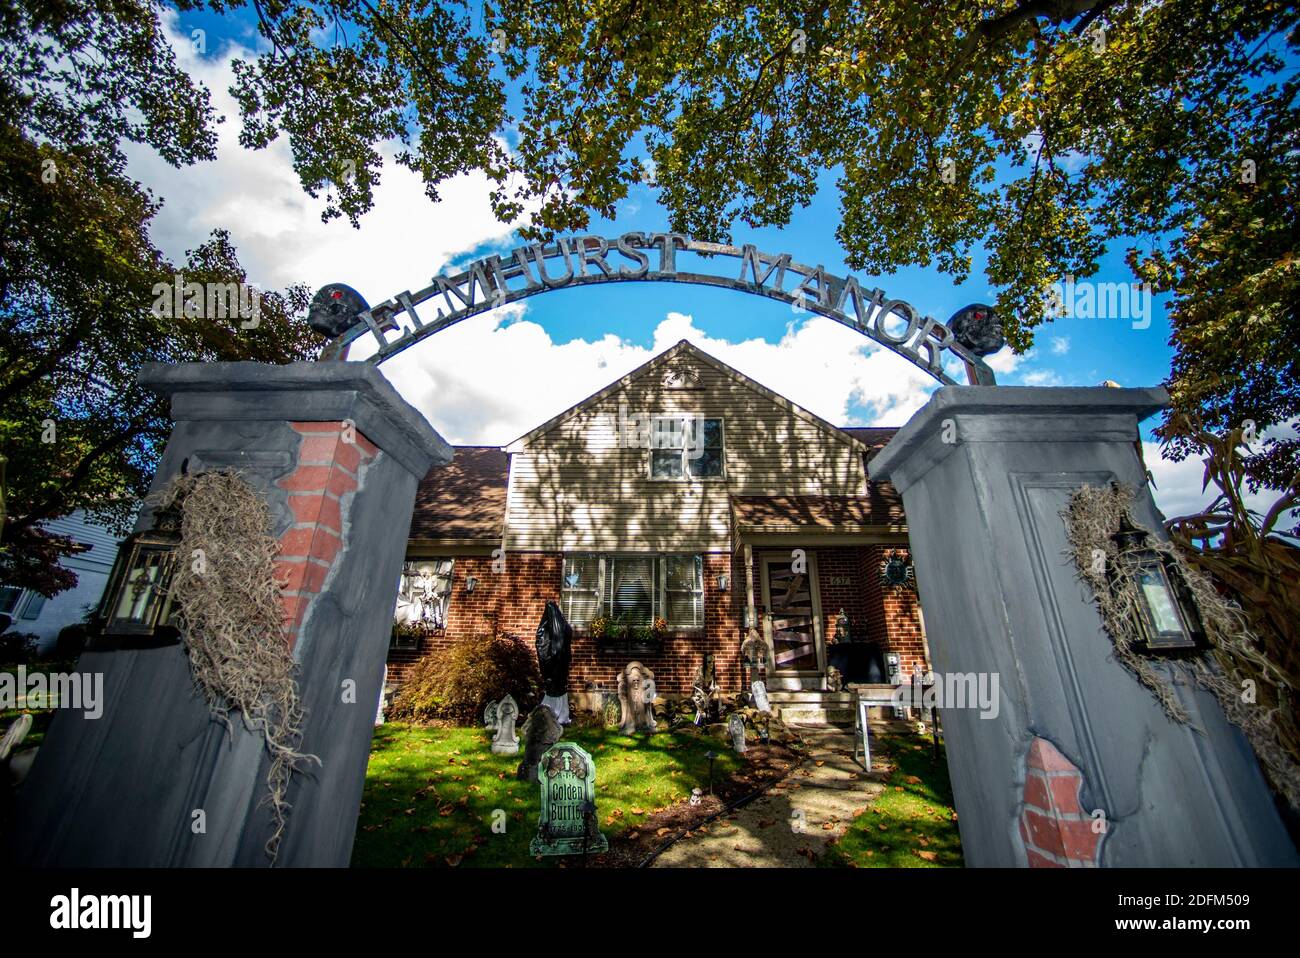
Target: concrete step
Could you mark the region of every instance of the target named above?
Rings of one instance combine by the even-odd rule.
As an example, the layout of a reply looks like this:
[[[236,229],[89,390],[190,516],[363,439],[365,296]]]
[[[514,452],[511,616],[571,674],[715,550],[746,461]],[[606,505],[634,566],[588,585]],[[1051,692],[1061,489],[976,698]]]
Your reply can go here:
[[[853,724],[853,714],[850,708],[828,708],[812,704],[781,705],[773,703],[782,721],[789,723],[804,725],[835,726],[848,726]]]
[[[769,690],[768,697],[773,703],[796,704],[808,704],[829,705],[847,708],[851,707],[852,701],[852,694],[848,692],[838,692],[811,690]]]

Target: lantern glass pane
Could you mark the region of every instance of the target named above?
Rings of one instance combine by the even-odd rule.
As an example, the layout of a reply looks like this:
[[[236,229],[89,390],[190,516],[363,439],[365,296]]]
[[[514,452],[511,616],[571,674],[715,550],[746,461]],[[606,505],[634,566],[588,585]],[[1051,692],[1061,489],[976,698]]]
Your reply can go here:
[[[1175,598],[1161,566],[1153,564],[1145,566],[1139,570],[1139,582],[1155,631],[1164,634],[1182,636],[1183,630],[1175,604]]]
[[[126,625],[150,625],[152,612],[158,598],[158,587],[162,579],[165,556],[160,552],[143,551],[136,554],[121,588],[117,606],[113,616],[114,622]]]

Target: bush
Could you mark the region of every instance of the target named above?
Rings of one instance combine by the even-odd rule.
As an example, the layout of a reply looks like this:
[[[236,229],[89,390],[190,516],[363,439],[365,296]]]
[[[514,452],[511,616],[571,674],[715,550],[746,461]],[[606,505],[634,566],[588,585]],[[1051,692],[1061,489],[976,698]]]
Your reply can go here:
[[[32,663],[37,658],[37,645],[39,637],[34,634],[7,631],[0,635],[0,665],[26,665]]]
[[[53,653],[54,657],[60,659],[77,659],[83,653],[88,640],[88,626],[83,623],[77,623],[63,628],[58,634]]]
[[[518,637],[474,634],[422,658],[415,666],[396,694],[390,715],[397,720],[417,721],[435,718],[449,718],[476,723],[487,704],[510,694],[524,713],[530,710],[540,701],[542,682],[535,651]]]

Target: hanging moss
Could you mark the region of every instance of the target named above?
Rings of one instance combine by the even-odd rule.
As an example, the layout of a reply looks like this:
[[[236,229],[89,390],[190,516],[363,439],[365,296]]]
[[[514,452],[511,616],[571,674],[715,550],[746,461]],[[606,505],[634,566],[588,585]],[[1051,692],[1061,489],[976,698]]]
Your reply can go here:
[[[270,806],[275,826],[265,850],[274,864],[290,807],[285,797],[292,772],[299,763],[320,759],[300,752],[303,713],[298,696],[295,663],[283,629],[284,613],[275,565],[279,547],[271,532],[271,519],[265,502],[241,476],[232,471],[215,471],[175,477],[158,496],[160,506],[175,504],[181,509],[182,519],[177,571],[172,586],[178,624],[195,684],[213,713],[233,732],[231,713],[236,711],[247,729],[260,734],[271,757],[265,804]]]
[[[1258,651],[1258,643],[1240,607],[1218,594],[1209,578],[1189,564],[1177,548],[1135,522],[1131,512],[1134,495],[1133,488],[1120,484],[1102,487],[1084,486],[1074,492],[1062,514],[1079,578],[1089,585],[1118,660],[1153,693],[1172,720],[1191,725],[1190,718],[1176,696],[1170,674],[1193,681],[1214,694],[1230,720],[1244,731],[1271,778],[1293,807],[1300,807],[1300,770],[1281,741],[1281,711],[1291,699],[1292,690],[1283,672]],[[1142,548],[1160,552],[1175,564],[1189,587],[1214,654],[1180,659],[1162,659],[1172,672],[1155,669],[1151,660],[1137,651],[1142,638],[1135,619],[1139,588],[1135,573],[1114,538],[1125,515],[1133,526],[1149,534]],[[1267,687],[1259,690],[1254,703],[1245,702],[1247,672],[1240,666],[1249,663],[1252,681],[1262,680]],[[1104,563],[1093,562],[1098,552],[1104,554]]]

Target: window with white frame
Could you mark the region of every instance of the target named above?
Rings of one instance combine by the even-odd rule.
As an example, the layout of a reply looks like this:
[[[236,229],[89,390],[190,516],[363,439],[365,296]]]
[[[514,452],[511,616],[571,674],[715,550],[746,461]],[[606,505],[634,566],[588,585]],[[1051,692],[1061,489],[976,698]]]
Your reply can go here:
[[[24,593],[23,588],[7,585],[0,585],[0,614],[13,615],[17,609]]]
[[[723,476],[724,454],[723,420],[719,418],[706,418],[679,415],[654,417],[651,426],[650,477],[656,479],[714,478]]]
[[[662,618],[674,629],[699,629],[704,623],[703,562],[700,555],[602,554],[570,554],[565,556],[562,590],[564,614],[572,624],[582,627],[601,614],[636,627],[650,627],[656,618]]]

